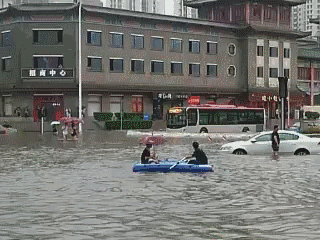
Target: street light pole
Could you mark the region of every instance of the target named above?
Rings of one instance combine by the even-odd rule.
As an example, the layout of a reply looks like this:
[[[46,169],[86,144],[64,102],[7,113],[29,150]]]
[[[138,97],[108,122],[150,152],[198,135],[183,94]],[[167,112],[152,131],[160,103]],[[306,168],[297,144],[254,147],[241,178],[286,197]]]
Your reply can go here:
[[[81,57],[81,46],[82,48],[81,40],[82,36],[81,31],[81,20],[82,22],[81,13],[82,7],[81,0],[79,0],[79,23],[78,27],[79,31],[78,35],[79,47],[78,54],[79,52],[78,61],[79,61],[78,64],[79,82],[79,118],[81,121],[82,117],[82,74]],[[79,134],[82,134],[82,124],[80,120],[79,123]]]

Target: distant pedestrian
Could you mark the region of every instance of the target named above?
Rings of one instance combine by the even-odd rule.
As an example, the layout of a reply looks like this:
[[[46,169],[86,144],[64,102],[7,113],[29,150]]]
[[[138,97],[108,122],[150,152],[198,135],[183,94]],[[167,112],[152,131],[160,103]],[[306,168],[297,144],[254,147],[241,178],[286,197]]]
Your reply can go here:
[[[274,130],[271,135],[272,146],[273,152],[273,156],[275,160],[278,160],[279,157],[278,154],[280,143],[280,138],[278,132],[278,125],[275,125],[274,128]]]
[[[74,121],[72,121],[72,131],[71,135],[74,139],[75,141],[77,139],[77,135],[76,126]]]
[[[65,124],[62,128],[63,139],[66,140],[67,140],[68,130],[69,130],[68,123],[65,123]]]

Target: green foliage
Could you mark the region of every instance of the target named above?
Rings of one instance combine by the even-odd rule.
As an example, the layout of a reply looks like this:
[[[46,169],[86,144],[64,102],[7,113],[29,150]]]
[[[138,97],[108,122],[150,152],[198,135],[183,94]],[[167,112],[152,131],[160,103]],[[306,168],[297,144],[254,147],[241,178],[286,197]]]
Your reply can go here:
[[[95,112],[94,114],[93,112],[94,118],[95,120],[100,121],[111,121],[112,119],[113,113],[109,112]],[[123,113],[123,120],[139,121],[143,121],[143,113]],[[115,113],[116,118],[119,120],[120,120],[120,113]]]
[[[123,121],[122,122],[122,128],[123,130],[136,129],[148,129],[152,127],[153,121],[135,121],[125,120]],[[121,127],[121,121],[105,121],[105,129],[108,130],[119,130]]]
[[[318,119],[320,115],[318,112],[307,111],[306,113],[305,111],[305,117],[306,115],[307,119]]]

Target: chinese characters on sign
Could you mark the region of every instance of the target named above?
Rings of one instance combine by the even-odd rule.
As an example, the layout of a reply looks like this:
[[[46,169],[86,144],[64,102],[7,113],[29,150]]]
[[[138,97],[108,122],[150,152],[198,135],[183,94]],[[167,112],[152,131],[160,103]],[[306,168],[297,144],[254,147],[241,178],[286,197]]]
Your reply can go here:
[[[54,68],[50,69],[22,69],[22,78],[74,78],[74,73],[73,69]]]
[[[176,98],[181,99],[188,99],[188,95],[186,94],[176,94]]]
[[[158,98],[161,99],[172,99],[172,94],[170,93],[158,93]]]
[[[268,102],[272,101],[277,102],[279,98],[277,97],[279,96],[274,95],[276,96],[264,96],[266,95],[262,96],[262,101],[266,101],[264,102],[270,101]]]

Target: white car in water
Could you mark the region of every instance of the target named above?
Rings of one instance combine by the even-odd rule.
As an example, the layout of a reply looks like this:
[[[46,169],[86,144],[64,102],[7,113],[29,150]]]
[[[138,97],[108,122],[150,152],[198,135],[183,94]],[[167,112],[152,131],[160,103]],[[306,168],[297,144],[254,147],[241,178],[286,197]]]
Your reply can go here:
[[[312,138],[302,134],[296,132],[283,130],[279,130],[278,133],[280,138],[280,142],[279,153],[293,154],[297,155],[320,154],[320,138]],[[247,141],[238,141],[225,144],[220,148],[221,152],[231,153],[239,155],[250,154],[257,154],[261,155],[268,154],[272,154],[271,138],[272,130],[267,132],[262,132],[256,135]]]

